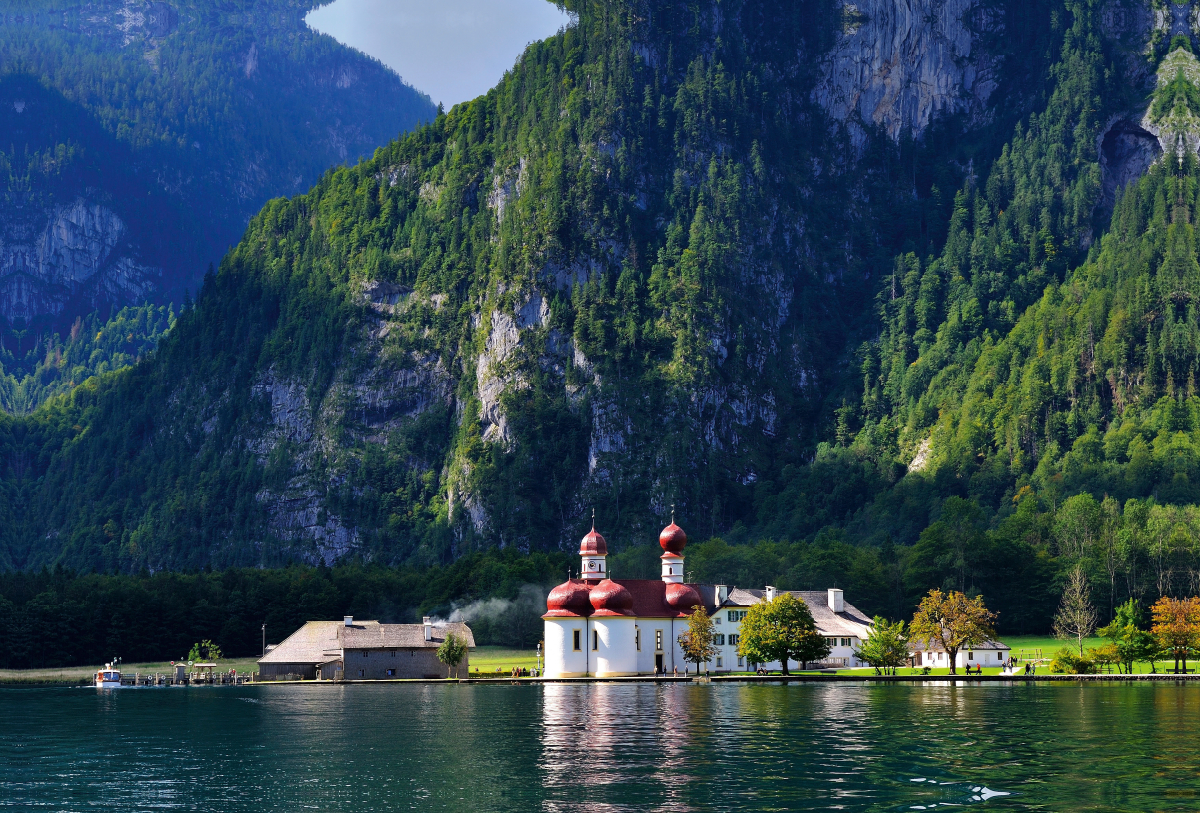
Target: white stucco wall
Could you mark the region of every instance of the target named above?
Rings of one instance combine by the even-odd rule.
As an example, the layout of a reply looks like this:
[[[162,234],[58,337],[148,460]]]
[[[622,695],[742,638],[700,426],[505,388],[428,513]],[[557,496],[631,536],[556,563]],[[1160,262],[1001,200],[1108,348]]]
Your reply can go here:
[[[593,663],[592,674],[597,677],[607,677],[636,675],[638,671],[637,654],[635,643],[635,619],[631,617],[598,617],[590,620],[595,636],[589,636],[589,645],[596,644],[591,654]]]
[[[584,676],[587,672],[587,648],[590,644],[586,631],[586,620],[581,618],[554,618],[544,620],[545,660],[545,676],[555,678]],[[576,630],[580,631],[580,651],[573,650],[573,632]]]

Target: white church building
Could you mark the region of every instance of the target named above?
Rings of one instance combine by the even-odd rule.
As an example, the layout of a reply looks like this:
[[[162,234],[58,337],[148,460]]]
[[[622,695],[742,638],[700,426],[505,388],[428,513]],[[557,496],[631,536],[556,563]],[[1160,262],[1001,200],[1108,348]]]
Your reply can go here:
[[[545,616],[545,678],[604,677],[684,673],[688,667],[678,639],[688,626],[688,617],[699,604],[713,616],[717,655],[705,666],[709,672],[745,671],[751,668],[736,655],[740,624],[749,605],[774,598],[776,589],[745,590],[723,585],[685,584],[683,566],[687,535],[674,521],[660,533],[662,571],[660,580],[608,579],[606,567],[606,541],[594,528],[581,540],[581,577],[559,585],[549,593]],[[830,639],[832,652],[820,667],[860,667],[854,653],[869,634],[871,619],[844,601],[841,589],[819,592],[793,592],[808,605],[820,634]],[[763,665],[778,671],[779,663]]]

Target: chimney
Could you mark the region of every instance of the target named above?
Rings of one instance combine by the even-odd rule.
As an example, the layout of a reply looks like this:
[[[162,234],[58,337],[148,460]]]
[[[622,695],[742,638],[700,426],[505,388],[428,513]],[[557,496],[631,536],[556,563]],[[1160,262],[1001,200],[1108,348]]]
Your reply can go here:
[[[344,627],[353,627],[353,616],[347,614],[344,618]]]
[[[432,641],[432,622],[430,617],[423,617],[424,633],[424,641]]]
[[[728,585],[717,585],[717,599],[716,603],[719,605],[724,603],[728,599],[729,591]]]
[[[776,595],[776,587],[767,585],[765,588],[765,599],[769,602],[773,601]]]
[[[835,613],[840,613],[844,612],[844,605],[843,590],[831,587],[828,591],[828,607]]]

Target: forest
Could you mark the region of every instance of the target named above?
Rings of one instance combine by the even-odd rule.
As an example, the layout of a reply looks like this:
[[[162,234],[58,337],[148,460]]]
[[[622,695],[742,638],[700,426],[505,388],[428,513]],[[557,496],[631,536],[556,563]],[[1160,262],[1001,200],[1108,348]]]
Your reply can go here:
[[[383,142],[436,115],[436,106],[380,63],[306,27],[303,15],[315,5],[304,0],[128,3],[110,0],[64,6],[43,0],[7,3],[0,31],[0,239],[0,375],[15,377],[1,404],[9,413],[27,411],[58,390],[46,388],[39,367],[80,318],[109,320],[125,307],[180,305],[187,291],[194,295],[206,271],[235,243],[252,215],[274,196],[307,190],[330,166],[359,160]]]

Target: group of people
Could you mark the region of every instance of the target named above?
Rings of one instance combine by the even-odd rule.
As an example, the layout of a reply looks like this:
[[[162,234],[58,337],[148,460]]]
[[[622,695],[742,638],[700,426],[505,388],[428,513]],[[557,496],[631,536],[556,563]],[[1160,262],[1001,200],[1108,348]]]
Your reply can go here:
[[[538,677],[540,672],[536,669],[531,669],[523,667],[511,667],[509,677]],[[502,667],[497,666],[495,671],[497,675],[502,674]],[[475,669],[476,675],[480,675],[480,670],[478,666]]]

